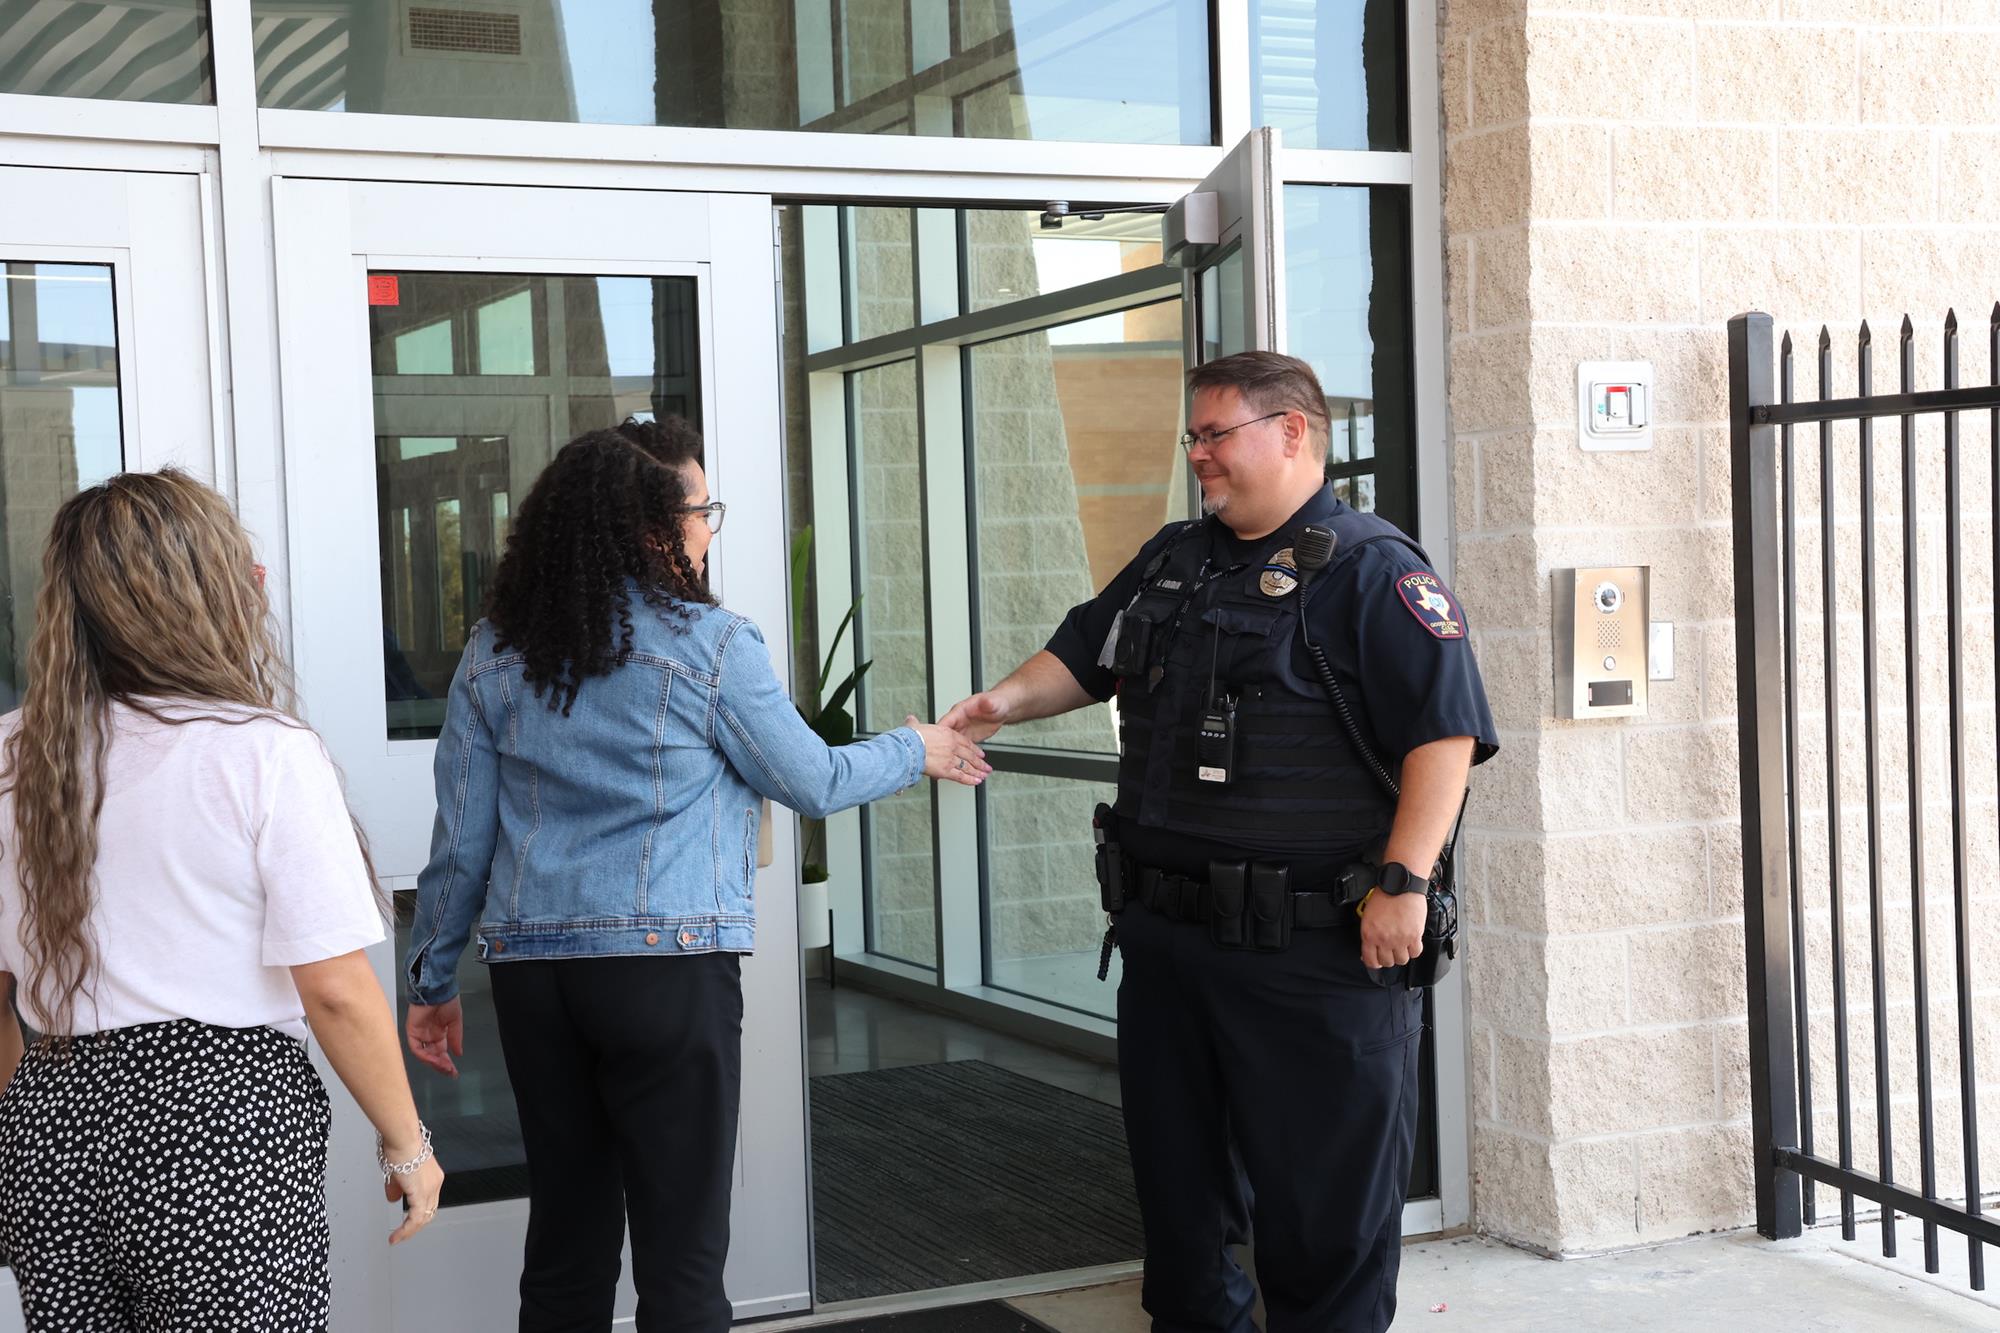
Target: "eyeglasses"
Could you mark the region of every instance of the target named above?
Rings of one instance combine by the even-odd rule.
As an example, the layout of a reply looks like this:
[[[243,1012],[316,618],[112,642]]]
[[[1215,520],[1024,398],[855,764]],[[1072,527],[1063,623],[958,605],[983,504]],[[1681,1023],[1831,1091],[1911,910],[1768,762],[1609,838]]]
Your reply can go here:
[[[682,512],[692,515],[699,514],[704,516],[704,520],[711,534],[718,533],[722,527],[727,506],[722,501],[711,501],[702,505],[682,506]]]
[[[1189,432],[1179,436],[1179,445],[1188,453],[1198,445],[1203,445],[1212,450],[1223,440],[1237,431],[1258,423],[1287,415],[1287,411],[1277,411],[1227,428],[1199,433]]]

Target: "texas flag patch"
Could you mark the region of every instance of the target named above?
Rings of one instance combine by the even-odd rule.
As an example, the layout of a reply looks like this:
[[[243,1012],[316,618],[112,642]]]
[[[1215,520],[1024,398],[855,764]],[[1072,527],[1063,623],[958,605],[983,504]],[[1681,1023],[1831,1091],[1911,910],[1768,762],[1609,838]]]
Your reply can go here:
[[[1436,575],[1424,572],[1404,575],[1397,583],[1397,590],[1407,608],[1432,636],[1439,639],[1457,639],[1465,636],[1464,618],[1451,592]]]

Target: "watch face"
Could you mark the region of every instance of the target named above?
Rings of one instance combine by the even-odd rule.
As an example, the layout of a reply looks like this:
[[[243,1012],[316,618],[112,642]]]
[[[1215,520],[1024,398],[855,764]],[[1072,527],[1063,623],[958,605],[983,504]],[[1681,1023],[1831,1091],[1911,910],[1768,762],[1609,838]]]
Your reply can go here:
[[[1393,896],[1411,892],[1423,886],[1424,882],[1419,879],[1401,864],[1392,862],[1383,868],[1380,885],[1382,891]]]

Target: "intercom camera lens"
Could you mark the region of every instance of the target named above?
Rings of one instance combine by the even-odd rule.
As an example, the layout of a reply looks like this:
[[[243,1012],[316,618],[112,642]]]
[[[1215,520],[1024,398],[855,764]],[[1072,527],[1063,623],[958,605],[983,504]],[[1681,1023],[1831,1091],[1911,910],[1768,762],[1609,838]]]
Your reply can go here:
[[[1593,594],[1594,603],[1602,613],[1612,614],[1618,611],[1623,603],[1623,591],[1614,583],[1608,581],[1599,584]]]

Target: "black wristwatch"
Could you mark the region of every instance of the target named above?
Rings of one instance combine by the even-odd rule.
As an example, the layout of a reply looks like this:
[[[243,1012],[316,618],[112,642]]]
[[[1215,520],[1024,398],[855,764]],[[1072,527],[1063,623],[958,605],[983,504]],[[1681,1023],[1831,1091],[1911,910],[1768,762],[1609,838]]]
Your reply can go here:
[[[1386,895],[1395,896],[1411,893],[1426,892],[1429,886],[1426,878],[1418,876],[1402,863],[1390,862],[1381,867],[1377,888]]]

